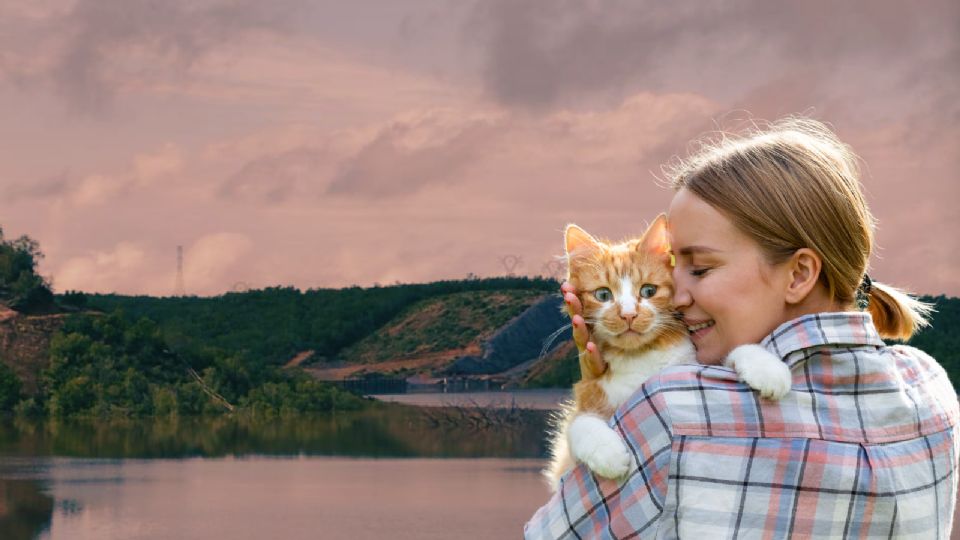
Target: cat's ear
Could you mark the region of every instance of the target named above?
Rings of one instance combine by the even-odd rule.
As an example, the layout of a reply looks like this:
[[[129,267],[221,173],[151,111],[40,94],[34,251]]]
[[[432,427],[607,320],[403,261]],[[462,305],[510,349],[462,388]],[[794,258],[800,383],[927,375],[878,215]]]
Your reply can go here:
[[[669,240],[666,227],[667,223],[667,219],[666,214],[661,213],[648,227],[638,248],[639,250],[660,255],[665,255],[670,252]]]
[[[576,225],[571,223],[566,226],[565,231],[565,249],[568,256],[574,254],[583,254],[591,252],[595,250],[599,247],[599,242],[583,229]]]

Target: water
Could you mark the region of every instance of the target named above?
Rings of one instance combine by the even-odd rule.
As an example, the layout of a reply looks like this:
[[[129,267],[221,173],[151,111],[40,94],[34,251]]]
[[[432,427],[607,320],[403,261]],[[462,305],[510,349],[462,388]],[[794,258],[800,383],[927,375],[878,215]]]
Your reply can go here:
[[[0,539],[106,540],[115,539],[375,538],[508,538],[520,536],[523,524],[548,497],[538,473],[545,450],[546,411],[509,408],[481,411],[459,408],[416,408],[393,404],[362,412],[273,419],[225,418],[122,422],[81,421],[37,424],[20,421],[0,422]]]
[[[91,460],[57,458],[45,462],[21,463],[34,474],[33,490],[28,479],[0,481],[4,494],[16,493],[18,481],[21,497],[13,508],[18,517],[0,522],[0,538],[9,539],[37,537],[43,539],[238,539],[394,538],[398,539],[511,538],[519,536],[522,525],[547,494],[537,476],[538,459],[360,459],[302,456],[282,458],[223,458]]]
[[[519,408],[539,410],[552,410],[557,409],[560,403],[572,397],[572,392],[566,390],[544,389],[537,390],[496,391],[476,392],[383,394],[374,396],[377,400],[400,403],[421,407],[450,407]]]

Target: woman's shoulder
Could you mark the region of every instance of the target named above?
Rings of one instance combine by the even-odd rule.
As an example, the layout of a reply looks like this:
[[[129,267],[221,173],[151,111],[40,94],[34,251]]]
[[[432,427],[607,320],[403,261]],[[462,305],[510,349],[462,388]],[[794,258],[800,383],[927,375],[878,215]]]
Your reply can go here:
[[[699,413],[703,407],[704,391],[709,390],[711,395],[718,390],[727,390],[737,392],[750,391],[749,387],[741,381],[733,369],[720,365],[703,365],[691,360],[690,363],[673,364],[665,367],[649,378],[622,408],[629,409],[643,403],[649,407],[662,410],[670,409],[669,416],[690,406]]]
[[[888,345],[882,348],[882,352],[891,356],[904,379],[908,384],[928,381],[933,377],[948,379],[946,371],[931,355],[920,349],[906,344],[897,343]]]
[[[894,343],[886,346],[885,348],[891,353],[904,358],[915,359],[927,363],[936,363],[936,360],[930,355],[924,351],[916,347],[901,343]]]

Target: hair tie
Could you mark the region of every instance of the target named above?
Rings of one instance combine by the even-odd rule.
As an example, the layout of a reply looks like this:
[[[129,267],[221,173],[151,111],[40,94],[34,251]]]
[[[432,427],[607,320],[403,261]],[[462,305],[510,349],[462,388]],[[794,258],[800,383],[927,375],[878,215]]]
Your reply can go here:
[[[872,288],[872,281],[868,274],[865,273],[861,282],[856,291],[856,299],[857,305],[860,311],[866,310],[869,306],[870,295]]]

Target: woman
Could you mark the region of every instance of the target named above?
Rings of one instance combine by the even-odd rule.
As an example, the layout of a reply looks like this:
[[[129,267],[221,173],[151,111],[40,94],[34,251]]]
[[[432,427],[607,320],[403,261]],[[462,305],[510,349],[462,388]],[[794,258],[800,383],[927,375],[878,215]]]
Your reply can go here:
[[[873,242],[873,220],[862,196],[854,154],[823,125],[810,120],[789,119],[738,140],[725,139],[677,167],[671,174],[676,193],[668,211],[674,266],[674,303],[690,330],[700,364],[667,368],[650,379],[611,419],[634,455],[630,472],[620,481],[598,479],[581,465],[565,477],[558,492],[524,527],[527,538],[589,538],[878,537],[949,538],[957,488],[958,399],[943,369],[925,353],[904,345],[886,346],[881,338],[907,339],[925,322],[929,307],[888,286],[871,281],[865,273]],[[781,358],[792,370],[792,391],[778,402],[759,399],[729,368],[716,365],[737,345],[758,342]],[[577,344],[602,365],[581,317],[573,317]],[[563,286],[566,301],[578,312],[580,308],[569,284]]]

